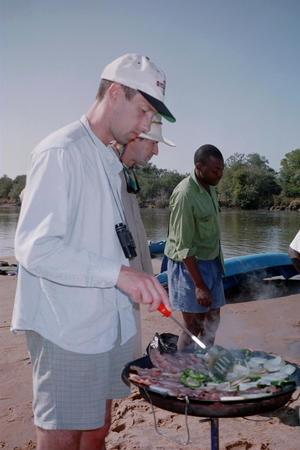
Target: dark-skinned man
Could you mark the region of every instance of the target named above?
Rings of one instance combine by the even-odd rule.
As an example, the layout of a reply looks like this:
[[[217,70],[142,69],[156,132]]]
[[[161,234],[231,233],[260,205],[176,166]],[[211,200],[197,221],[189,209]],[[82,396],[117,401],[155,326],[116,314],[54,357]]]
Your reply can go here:
[[[169,295],[173,309],[181,311],[184,324],[191,332],[197,336],[209,347],[213,345],[220,318],[220,309],[225,303],[222,275],[224,264],[220,241],[219,208],[215,188],[223,175],[224,163],[222,154],[215,146],[207,144],[202,146],[194,153],[194,171],[177,185],[170,198],[170,212],[169,233],[165,253],[168,258],[168,277]],[[184,332],[179,336],[178,349],[182,350],[190,346],[192,342],[189,336]]]

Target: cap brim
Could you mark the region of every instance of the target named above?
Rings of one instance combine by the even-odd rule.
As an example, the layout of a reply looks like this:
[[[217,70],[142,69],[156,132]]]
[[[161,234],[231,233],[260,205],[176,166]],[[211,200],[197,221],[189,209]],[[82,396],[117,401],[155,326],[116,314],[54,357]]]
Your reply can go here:
[[[177,145],[168,139],[163,137],[163,141],[162,142],[169,146],[173,147],[177,147],[175,146]]]
[[[162,102],[146,93],[140,90],[138,90],[143,96],[157,111],[157,112],[170,122],[175,122],[176,120],[175,118],[168,109]]]
[[[139,137],[150,140],[163,143],[167,145],[172,147],[176,147],[176,144],[174,143],[168,139],[162,136],[160,137],[152,135],[150,134],[152,133],[145,134],[147,133],[141,133],[139,136]]]

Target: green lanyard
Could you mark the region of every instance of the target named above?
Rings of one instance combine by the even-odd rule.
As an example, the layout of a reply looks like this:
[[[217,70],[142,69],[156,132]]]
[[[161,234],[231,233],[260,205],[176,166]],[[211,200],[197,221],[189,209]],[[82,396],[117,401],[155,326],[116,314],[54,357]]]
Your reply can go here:
[[[123,163],[121,159],[127,145],[123,145],[121,149],[119,154],[119,158],[123,166],[123,169],[127,185],[127,189],[128,193],[136,193],[140,190],[138,182],[133,168],[129,168],[125,165]]]

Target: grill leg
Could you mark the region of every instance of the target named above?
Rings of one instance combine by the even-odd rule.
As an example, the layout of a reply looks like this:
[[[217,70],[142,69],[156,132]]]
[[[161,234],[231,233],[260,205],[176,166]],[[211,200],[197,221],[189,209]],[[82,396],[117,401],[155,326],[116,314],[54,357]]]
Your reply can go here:
[[[212,418],[210,419],[211,427],[211,450],[219,450],[219,419],[217,418]]]

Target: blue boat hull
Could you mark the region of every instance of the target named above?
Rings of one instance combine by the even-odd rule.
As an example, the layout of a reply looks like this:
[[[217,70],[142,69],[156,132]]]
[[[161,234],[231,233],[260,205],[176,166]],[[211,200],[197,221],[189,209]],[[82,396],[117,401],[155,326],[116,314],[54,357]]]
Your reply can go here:
[[[225,274],[223,277],[223,284],[225,290],[246,281],[276,277],[277,276],[282,276],[286,279],[292,278],[294,276],[298,274],[292,263],[287,253],[266,253],[264,254],[255,254],[231,258],[225,260]]]
[[[166,243],[166,240],[160,240],[162,241],[158,241],[154,242],[150,241],[149,246],[149,248],[151,255],[163,255]]]
[[[225,259],[225,275],[223,275],[223,280],[224,290],[234,287],[243,282],[258,280],[279,276],[283,276],[286,280],[298,274],[291,261],[287,253],[265,253],[263,254],[255,254],[231,258]],[[168,280],[166,268],[167,259],[165,256],[162,261],[161,272],[157,277],[161,284],[167,284]]]

